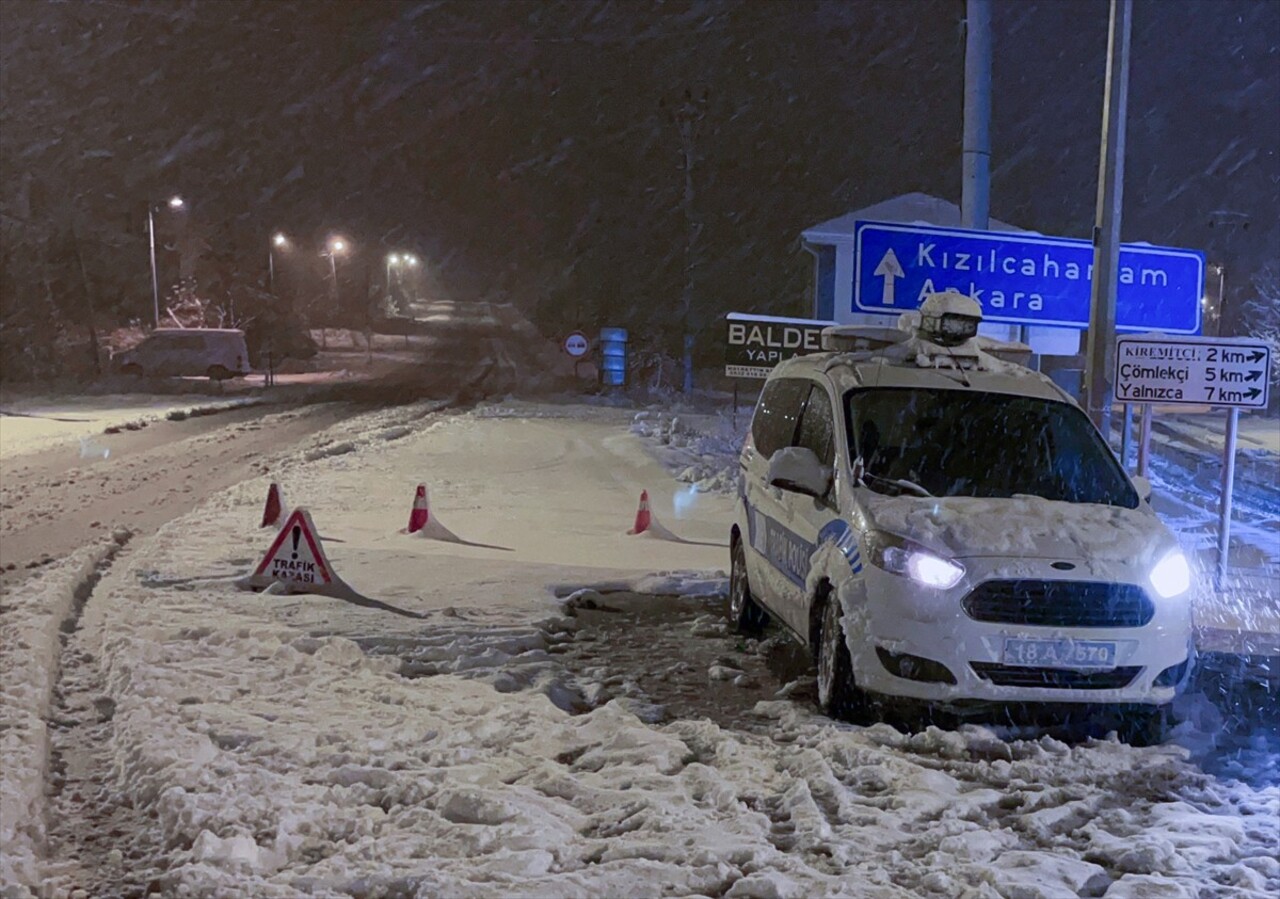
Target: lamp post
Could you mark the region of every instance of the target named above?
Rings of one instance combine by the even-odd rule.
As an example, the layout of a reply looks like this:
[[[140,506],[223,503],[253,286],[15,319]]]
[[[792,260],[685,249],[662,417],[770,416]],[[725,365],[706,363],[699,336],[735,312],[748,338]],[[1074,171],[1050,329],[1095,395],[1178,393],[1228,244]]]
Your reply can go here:
[[[391,253],[386,258],[386,276],[385,280],[386,286],[386,293],[389,300],[392,294],[391,285],[391,272],[392,268],[399,265],[401,261],[401,257],[395,253]]]
[[[414,254],[404,254],[403,258],[403,262],[406,267],[410,269],[415,269],[418,265],[419,260]],[[409,300],[409,298],[406,291],[406,304]],[[416,291],[413,296],[416,298]]]
[[[337,254],[344,252],[346,248],[345,242],[341,239],[334,238],[329,241],[327,255],[331,265],[331,275],[333,280],[335,301],[338,297],[338,293],[336,267],[336,258]]]
[[[148,228],[150,251],[151,276],[153,291],[154,326],[158,328],[160,323],[158,294],[158,281],[156,257],[155,231],[154,214],[158,207],[155,203],[148,201]],[[183,208],[184,202],[181,197],[175,195],[168,200],[166,205],[171,209],[176,210]]]
[[[1215,336],[1221,335],[1225,311],[1225,266],[1221,263],[1214,263],[1209,265],[1209,269],[1216,272],[1218,279],[1217,306],[1215,317]]]
[[[273,296],[275,295],[274,280],[274,253],[277,248],[282,250],[288,246],[288,241],[286,237],[283,233],[278,232],[273,235],[269,249],[269,291]]]
[[[336,255],[346,252],[347,244],[343,239],[335,237],[330,239],[328,243],[328,251],[327,255],[331,266],[331,274],[333,282],[333,293],[336,307],[340,299],[336,269]]]

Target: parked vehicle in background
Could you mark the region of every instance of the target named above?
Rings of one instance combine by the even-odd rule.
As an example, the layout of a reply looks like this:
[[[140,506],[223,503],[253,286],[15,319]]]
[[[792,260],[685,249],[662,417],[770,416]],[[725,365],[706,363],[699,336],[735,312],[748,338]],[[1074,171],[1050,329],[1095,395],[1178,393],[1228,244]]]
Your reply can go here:
[[[899,698],[961,706],[977,704],[1098,705],[1118,715],[1126,738],[1143,743],[1161,739],[1169,705],[1187,680],[1192,660],[1191,573],[1176,539],[1149,507],[1149,484],[1128,477],[1082,410],[1047,377],[994,355],[998,349],[975,335],[981,312],[973,301],[958,294],[924,306],[917,333],[833,327],[823,333],[825,351],[788,360],[776,366],[764,386],[741,457],[742,492],[731,538],[730,618],[739,631],[757,630],[772,617],[810,648],[817,664],[819,704],[832,715],[861,713]]]
[[[121,373],[139,376],[205,376],[213,380],[223,380],[248,374],[250,369],[244,331],[237,329],[174,329],[156,329],[138,345],[118,355],[113,362]]]

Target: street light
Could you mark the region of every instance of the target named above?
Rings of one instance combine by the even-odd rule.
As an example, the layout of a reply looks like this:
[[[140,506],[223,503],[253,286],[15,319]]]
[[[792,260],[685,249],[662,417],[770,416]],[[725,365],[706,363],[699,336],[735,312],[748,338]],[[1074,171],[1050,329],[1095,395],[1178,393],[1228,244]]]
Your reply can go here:
[[[158,204],[148,201],[148,232],[149,236],[151,275],[153,290],[154,327],[158,328],[160,323],[158,295],[158,282],[156,258],[154,214],[159,208]],[[184,202],[180,196],[175,195],[167,201],[168,208],[175,211],[183,208]]]
[[[269,249],[269,291],[273,296],[275,295],[274,284],[274,253],[275,249],[285,249],[288,245],[288,240],[282,232],[278,232],[273,235]]]

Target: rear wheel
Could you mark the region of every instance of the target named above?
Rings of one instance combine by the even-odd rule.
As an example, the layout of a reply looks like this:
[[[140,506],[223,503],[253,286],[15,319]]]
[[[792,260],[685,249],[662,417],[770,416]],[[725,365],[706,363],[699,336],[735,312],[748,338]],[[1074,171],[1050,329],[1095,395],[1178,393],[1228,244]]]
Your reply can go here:
[[[122,366],[121,371],[122,374],[135,377],[141,377],[144,373],[142,367],[135,363],[131,363]]]
[[[842,624],[842,607],[838,599],[828,589],[822,602],[820,631],[816,643],[816,655],[818,703],[823,712],[834,718],[849,719],[863,715],[866,710],[865,696],[854,682],[851,660]]]
[[[769,621],[769,616],[752,597],[746,567],[745,549],[740,539],[734,539],[731,552],[730,596],[729,615],[730,622],[736,633],[754,635],[762,631]]]

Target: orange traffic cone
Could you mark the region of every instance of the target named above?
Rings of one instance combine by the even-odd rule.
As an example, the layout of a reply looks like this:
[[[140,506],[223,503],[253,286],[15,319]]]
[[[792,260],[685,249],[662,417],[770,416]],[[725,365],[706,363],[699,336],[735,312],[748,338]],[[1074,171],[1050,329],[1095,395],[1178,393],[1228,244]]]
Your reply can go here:
[[[277,483],[271,482],[265,505],[261,524],[262,528],[278,526],[284,513],[284,504],[281,489]]]
[[[416,489],[409,520],[405,533],[413,534],[423,529],[427,525],[430,515],[426,484],[419,484]]]
[[[627,532],[630,535],[637,535],[643,533],[649,529],[651,525],[651,514],[649,496],[646,490],[642,490],[633,528]]]

